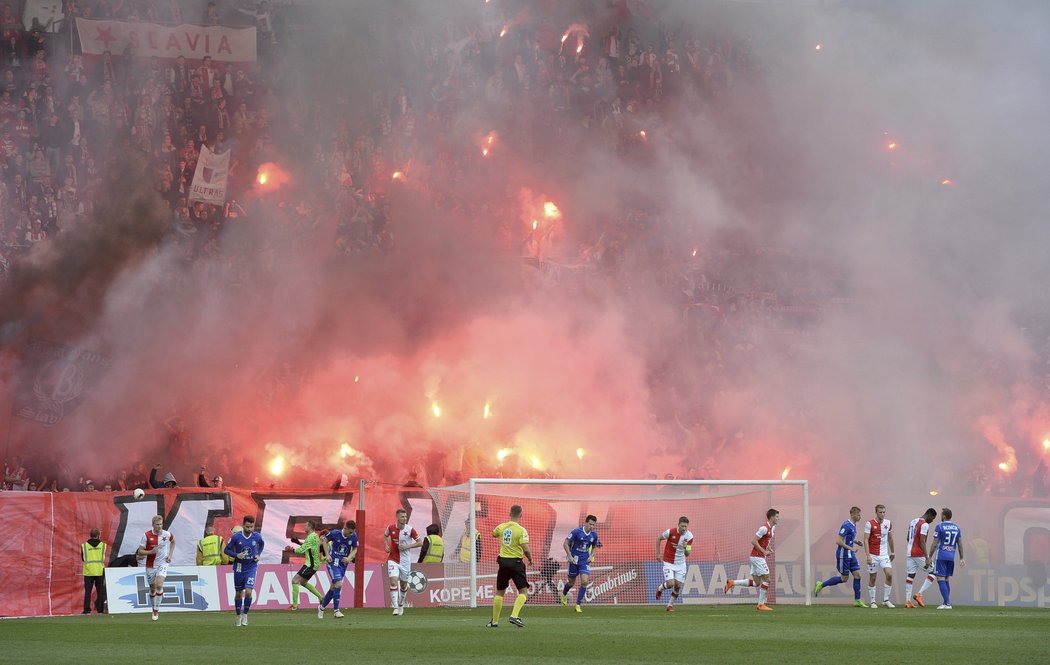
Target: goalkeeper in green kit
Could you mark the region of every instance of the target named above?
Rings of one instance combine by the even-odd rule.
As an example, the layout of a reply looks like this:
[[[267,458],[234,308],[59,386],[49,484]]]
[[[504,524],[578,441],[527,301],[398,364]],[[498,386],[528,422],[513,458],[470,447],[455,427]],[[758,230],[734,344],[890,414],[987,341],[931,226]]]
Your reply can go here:
[[[321,542],[319,536],[314,530],[314,525],[313,521],[305,522],[306,538],[299,547],[286,546],[286,551],[304,555],[305,560],[304,564],[294,576],[292,582],[290,610],[297,610],[299,601],[300,585],[304,587],[320,601],[325,597],[309,582],[320,566],[322,561],[321,552]]]

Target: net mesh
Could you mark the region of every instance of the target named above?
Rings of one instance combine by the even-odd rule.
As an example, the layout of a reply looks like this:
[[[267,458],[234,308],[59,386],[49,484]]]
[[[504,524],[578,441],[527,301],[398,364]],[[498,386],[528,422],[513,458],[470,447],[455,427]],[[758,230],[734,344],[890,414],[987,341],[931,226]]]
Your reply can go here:
[[[768,602],[804,602],[808,581],[803,569],[803,493],[801,485],[776,485],[757,482],[744,485],[678,484],[671,485],[577,484],[556,481],[534,484],[501,483],[477,483],[475,495],[476,536],[473,548],[476,559],[476,585],[471,587],[471,541],[467,524],[469,516],[469,485],[429,489],[447,546],[444,565],[429,578],[431,596],[439,605],[470,606],[472,592],[480,605],[486,605],[494,594],[499,543],[491,532],[509,518],[511,505],[522,505],[521,525],[528,530],[534,564],[528,567],[530,604],[560,604],[569,570],[563,543],[572,530],[582,525],[588,514],[594,514],[601,546],[595,553],[583,604],[666,604],[667,596],[656,600],[657,587],[664,581],[663,548],[657,540],[665,530],[675,530],[680,516],[688,517],[694,540],[681,581],[681,593],[675,603],[755,603],[758,590],[738,587],[724,594],[725,580],[750,578],[751,542],[771,505],[782,512],[773,543],[775,552],[768,559],[771,583]],[[580,578],[567,596],[568,605],[576,603]],[[505,597],[512,599],[515,592],[512,584]]]

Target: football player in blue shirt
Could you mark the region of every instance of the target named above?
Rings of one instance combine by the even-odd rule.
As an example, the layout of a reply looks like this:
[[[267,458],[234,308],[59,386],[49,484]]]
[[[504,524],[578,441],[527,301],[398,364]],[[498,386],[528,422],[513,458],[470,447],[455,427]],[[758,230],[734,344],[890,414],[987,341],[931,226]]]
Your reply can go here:
[[[332,583],[318,609],[318,617],[323,619],[327,604],[332,601],[334,609],[333,617],[340,618],[344,616],[340,609],[341,590],[348,566],[355,559],[358,548],[358,537],[356,533],[356,522],[348,519],[340,529],[334,529],[328,533],[324,542],[327,550],[326,560],[328,573]]]
[[[575,583],[577,576],[582,579],[577,593],[575,612],[582,612],[581,605],[589,582],[590,566],[594,561],[594,549],[602,546],[595,530],[597,519],[595,515],[587,515],[584,526],[575,528],[562,543],[568,559],[568,581],[564,586],[561,596],[561,601],[563,605],[567,604],[567,595]]]
[[[853,579],[854,598],[854,605],[860,607],[866,607],[861,598],[861,582],[860,567],[856,555],[859,546],[855,542],[857,526],[861,518],[861,507],[853,506],[850,510],[850,518],[843,522],[838,533],[836,553],[836,565],[839,575],[830,577],[828,580],[816,582],[814,593],[816,597],[823,588],[840,584],[845,582],[852,573]]]
[[[232,534],[223,552],[232,560],[234,576],[236,622],[236,626],[248,626],[248,613],[250,609],[256,577],[258,562],[264,547],[264,542],[261,534],[254,532],[255,518],[249,514],[243,518],[242,531]]]
[[[944,602],[937,609],[952,609],[950,598],[950,578],[954,572],[955,555],[958,550],[958,560],[961,566],[965,566],[963,547],[960,528],[952,520],[952,510],[944,507],[941,512],[941,523],[935,528],[933,537],[928,546],[926,561],[927,570],[933,560],[934,549],[937,553],[936,566],[934,571]]]

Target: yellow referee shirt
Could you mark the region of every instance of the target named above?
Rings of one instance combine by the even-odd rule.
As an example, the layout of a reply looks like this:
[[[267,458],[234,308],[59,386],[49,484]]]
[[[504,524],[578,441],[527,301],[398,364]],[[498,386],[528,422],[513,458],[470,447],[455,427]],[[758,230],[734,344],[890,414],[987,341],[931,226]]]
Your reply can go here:
[[[493,532],[493,536],[500,539],[500,549],[499,556],[506,559],[514,558],[521,559],[524,555],[522,544],[526,544],[530,541],[526,529],[516,522],[512,521],[508,521],[497,526]]]

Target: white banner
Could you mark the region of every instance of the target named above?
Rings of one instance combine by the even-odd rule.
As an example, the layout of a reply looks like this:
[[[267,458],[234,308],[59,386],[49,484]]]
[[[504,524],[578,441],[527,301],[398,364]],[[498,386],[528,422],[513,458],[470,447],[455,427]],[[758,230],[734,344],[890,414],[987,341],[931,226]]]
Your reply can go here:
[[[26,0],[23,13],[23,24],[27,30],[34,30],[34,22],[41,31],[53,33],[58,31],[65,16],[62,8],[63,0]]]
[[[230,150],[220,153],[212,153],[206,145],[202,145],[189,194],[188,201],[199,201],[220,205],[225,202],[230,156]]]
[[[256,28],[231,28],[219,26],[208,27],[186,24],[172,27],[149,23],[99,20],[76,18],[77,28],[80,38],[82,52],[86,55],[101,55],[106,51],[119,56],[129,45],[135,56],[173,59],[181,55],[188,60],[198,60],[209,55],[214,61],[239,62],[254,62],[256,58]]]
[[[213,566],[171,566],[165,579],[162,611],[190,612],[221,609],[218,568]],[[146,568],[106,568],[105,577],[108,609],[110,614],[150,612],[149,583],[146,577]]]

